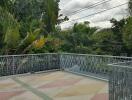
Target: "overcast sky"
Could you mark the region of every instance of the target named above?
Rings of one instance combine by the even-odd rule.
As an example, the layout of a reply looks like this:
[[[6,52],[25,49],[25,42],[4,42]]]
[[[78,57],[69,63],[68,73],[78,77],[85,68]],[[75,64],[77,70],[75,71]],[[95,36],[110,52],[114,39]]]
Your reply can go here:
[[[72,20],[86,16],[100,11],[102,10],[109,9],[109,8],[117,6],[124,3],[128,2],[128,0],[108,0],[110,1],[105,3],[90,9],[88,9],[84,11],[78,13],[74,15],[73,14],[74,11],[81,9],[86,9],[86,7],[88,7],[98,2],[103,1],[109,1],[107,0],[59,0],[61,1],[60,4],[60,9],[61,9],[60,13],[64,14],[62,15],[66,15],[68,16],[70,20]],[[62,24],[61,25],[62,28],[67,28],[74,24],[74,23],[78,22],[89,21],[91,23],[90,26],[94,26],[106,28],[109,27],[111,27],[111,25],[109,21],[111,18],[115,18],[119,20],[122,18],[127,16],[128,14],[128,10],[127,12],[128,6],[129,5],[125,5],[121,6],[121,7],[110,10],[109,11],[94,15],[95,16],[92,16],[82,19],[75,21],[69,22],[65,22]],[[73,16],[70,16],[71,15]]]

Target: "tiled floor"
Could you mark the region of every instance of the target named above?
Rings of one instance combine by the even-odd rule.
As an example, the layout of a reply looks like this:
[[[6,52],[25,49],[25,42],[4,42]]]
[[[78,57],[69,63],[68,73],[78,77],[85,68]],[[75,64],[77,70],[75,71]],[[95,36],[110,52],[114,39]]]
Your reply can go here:
[[[63,72],[53,72],[51,73],[46,73],[34,75],[24,76],[22,77],[12,78],[4,80],[0,80],[0,100],[108,100],[108,83],[103,81],[98,80],[87,77],[79,76],[74,74]]]

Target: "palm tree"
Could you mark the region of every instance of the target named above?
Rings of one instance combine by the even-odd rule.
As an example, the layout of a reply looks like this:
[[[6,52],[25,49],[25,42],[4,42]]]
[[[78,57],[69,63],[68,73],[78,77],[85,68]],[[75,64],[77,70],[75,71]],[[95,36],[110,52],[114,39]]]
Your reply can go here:
[[[17,21],[13,16],[13,15],[6,10],[4,10],[1,6],[0,9],[0,23],[2,30],[1,34],[2,33],[3,33],[2,36],[2,43],[4,44],[2,48],[3,48],[4,54],[6,49],[6,53],[7,55],[10,51],[11,54],[16,53],[22,53],[23,51],[27,51],[27,47],[28,49],[29,47],[38,37],[40,35],[41,29],[36,29],[32,32],[33,31],[29,32],[28,32],[27,36],[23,39],[20,38],[20,32],[19,34],[20,25]]]
[[[6,50],[11,48],[14,49],[18,43],[20,38],[19,31],[19,24],[16,19],[14,19],[13,15],[6,10],[4,8],[0,7],[0,24],[2,28],[2,34],[3,32],[2,36],[3,44],[5,44],[3,48],[6,49]]]

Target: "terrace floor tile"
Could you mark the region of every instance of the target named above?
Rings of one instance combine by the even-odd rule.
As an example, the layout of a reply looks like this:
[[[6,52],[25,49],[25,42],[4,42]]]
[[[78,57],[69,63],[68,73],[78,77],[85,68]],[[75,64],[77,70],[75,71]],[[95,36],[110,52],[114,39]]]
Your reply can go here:
[[[33,74],[25,76],[16,77],[4,79],[5,80],[0,79],[0,100],[108,100],[108,83],[104,81],[94,79],[87,77],[81,76],[66,72],[57,71],[55,72],[43,73],[37,74]]]

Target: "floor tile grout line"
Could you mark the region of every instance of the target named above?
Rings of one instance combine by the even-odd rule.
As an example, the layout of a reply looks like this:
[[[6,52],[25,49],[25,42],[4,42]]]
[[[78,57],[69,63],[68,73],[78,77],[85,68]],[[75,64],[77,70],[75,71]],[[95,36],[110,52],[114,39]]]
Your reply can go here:
[[[17,78],[13,77],[15,78],[12,78],[15,82],[19,84],[23,87],[27,89],[29,91],[36,95],[44,100],[53,100],[53,99],[42,92],[37,90],[37,89],[34,88],[30,85],[22,81]]]

